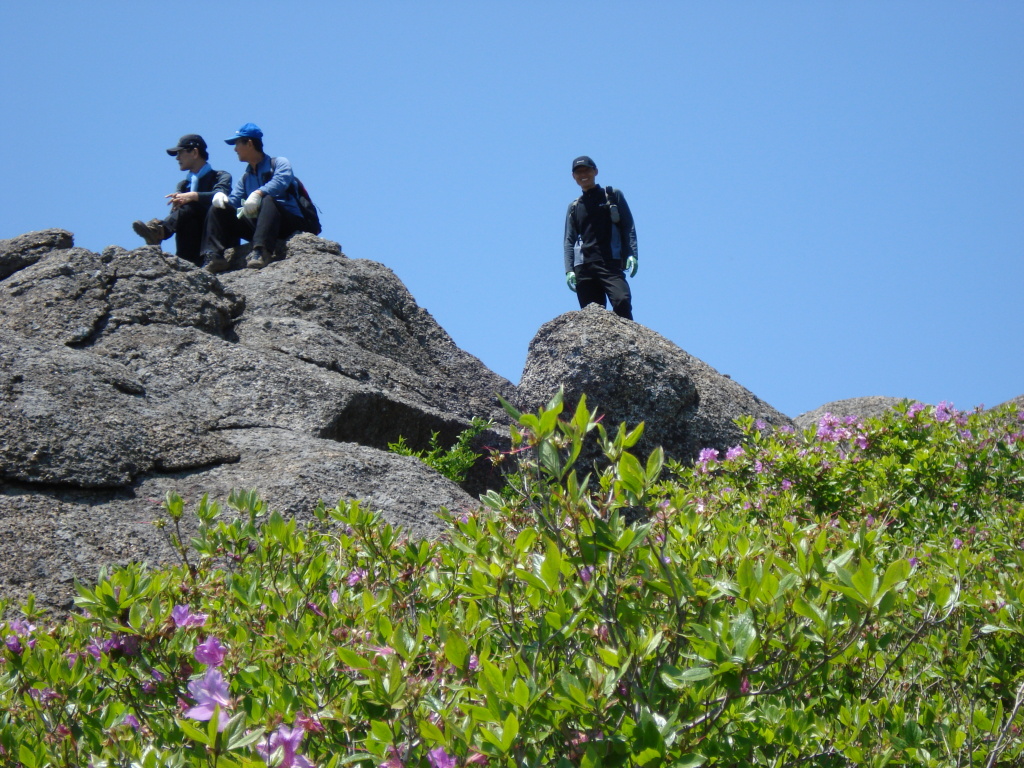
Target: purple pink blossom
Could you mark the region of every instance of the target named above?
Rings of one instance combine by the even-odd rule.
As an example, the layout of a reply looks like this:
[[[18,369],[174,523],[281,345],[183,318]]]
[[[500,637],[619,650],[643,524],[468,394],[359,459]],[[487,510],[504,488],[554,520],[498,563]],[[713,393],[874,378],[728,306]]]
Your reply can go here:
[[[257,751],[269,765],[272,756],[279,750],[281,751],[280,761],[273,764],[282,768],[314,768],[313,764],[307,759],[297,753],[304,731],[302,727],[291,728],[282,724],[278,730],[272,733],[266,741],[257,745]]]
[[[177,628],[186,628],[204,626],[208,615],[201,613],[191,613],[190,608],[186,605],[177,605],[172,609],[171,616]]]
[[[217,669],[210,667],[203,678],[191,681],[188,686],[189,693],[197,704],[185,712],[185,716],[197,720],[210,721],[219,707],[218,730],[223,730],[229,719],[226,710],[230,704],[228,683]]]
[[[200,663],[213,667],[218,667],[223,663],[227,650],[216,637],[211,635],[202,643],[195,647],[194,658]]]
[[[457,762],[455,757],[451,756],[445,751],[443,747],[438,747],[429,751],[427,757],[431,768],[456,768]]]

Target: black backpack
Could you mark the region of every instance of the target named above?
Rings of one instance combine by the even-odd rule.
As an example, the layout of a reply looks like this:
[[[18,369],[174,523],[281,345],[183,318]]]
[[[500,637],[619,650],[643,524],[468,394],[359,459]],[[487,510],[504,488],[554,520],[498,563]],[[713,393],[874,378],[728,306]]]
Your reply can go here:
[[[318,236],[322,230],[318,213],[318,209],[312,201],[306,189],[302,183],[297,177],[293,176],[293,190],[306,225],[306,231]],[[276,170],[276,158],[271,158],[271,169],[272,175]]]

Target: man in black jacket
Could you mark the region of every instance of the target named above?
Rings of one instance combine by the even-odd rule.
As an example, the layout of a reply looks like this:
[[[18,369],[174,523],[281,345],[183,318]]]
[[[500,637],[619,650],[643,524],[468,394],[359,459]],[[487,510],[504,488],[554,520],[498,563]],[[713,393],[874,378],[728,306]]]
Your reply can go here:
[[[613,311],[621,317],[632,320],[631,294],[623,269],[629,270],[631,278],[635,276],[638,268],[636,235],[633,217],[621,191],[610,187],[602,188],[596,184],[597,168],[593,160],[585,155],[574,159],[572,166],[573,178],[583,191],[582,195],[571,203],[566,215],[564,245],[564,264],[567,284],[577,295],[581,308],[592,302],[605,307],[609,301]]]
[[[177,158],[180,169],[187,172],[186,178],[179,182],[175,192],[166,196],[172,209],[165,219],[153,219],[148,222],[137,220],[132,225],[135,232],[151,245],[159,245],[164,240],[175,234],[178,256],[202,267],[200,247],[208,212],[212,206],[227,207],[231,188],[232,178],[229,172],[213,170],[208,161],[207,145],[203,138],[196,134],[189,134],[181,137],[177,146],[166,150],[169,155]]]

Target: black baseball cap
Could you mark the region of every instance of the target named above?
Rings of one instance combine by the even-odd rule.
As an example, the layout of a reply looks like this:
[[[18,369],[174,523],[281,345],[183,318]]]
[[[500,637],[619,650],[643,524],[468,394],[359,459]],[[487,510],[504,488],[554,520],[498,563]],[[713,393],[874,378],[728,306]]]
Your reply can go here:
[[[574,171],[580,167],[587,167],[596,169],[597,167],[593,160],[587,156],[580,156],[575,158],[572,164],[572,171]]]
[[[207,149],[207,144],[201,136],[196,134],[187,134],[180,138],[177,146],[166,150],[168,155],[175,156],[179,151],[184,150],[197,148],[205,152]]]

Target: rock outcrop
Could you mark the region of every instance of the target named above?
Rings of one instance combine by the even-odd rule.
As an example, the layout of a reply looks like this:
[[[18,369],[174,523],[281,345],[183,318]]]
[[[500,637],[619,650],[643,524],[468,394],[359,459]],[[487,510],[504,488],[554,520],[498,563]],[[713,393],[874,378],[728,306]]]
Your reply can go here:
[[[100,565],[132,561],[165,562],[173,557],[165,536],[152,525],[166,492],[179,493],[191,506],[205,493],[223,500],[233,488],[257,488],[275,510],[307,519],[316,503],[358,498],[417,535],[437,535],[436,509],[473,507],[475,497],[416,460],[381,450],[401,435],[414,447],[425,446],[433,431],[450,441],[476,417],[504,418],[495,395],[511,398],[514,387],[457,347],[389,269],[377,263],[347,258],[336,244],[305,234],[290,239],[284,251],[287,258],[259,271],[241,271],[213,276],[150,245],[130,251],[113,246],[98,254],[74,247],[69,232],[50,230],[0,242],[0,264],[7,274],[0,282],[0,524],[0,596],[18,601],[34,591],[42,605],[58,610],[69,609],[74,578],[92,582]]]
[[[568,312],[543,325],[531,342],[516,399],[517,408],[532,410],[544,404],[562,386],[566,402],[575,406],[581,394],[587,394],[588,404],[605,415],[605,427],[613,430],[623,421],[630,427],[645,421],[645,432],[638,450],[643,454],[660,444],[669,456],[682,460],[693,460],[702,448],[711,447],[723,450],[740,442],[743,436],[733,419],[747,414],[776,427],[791,425],[790,419],[735,382],[650,329],[617,316],[592,304],[581,310]]]

